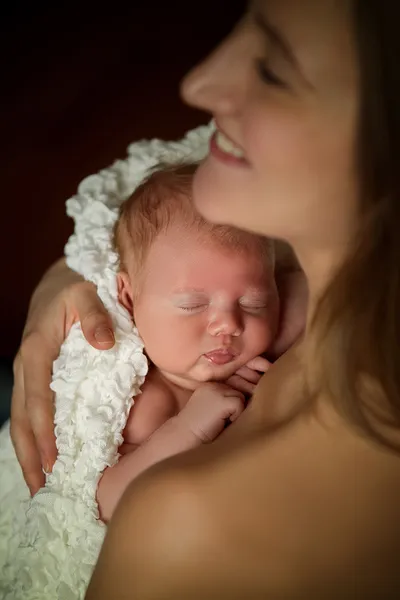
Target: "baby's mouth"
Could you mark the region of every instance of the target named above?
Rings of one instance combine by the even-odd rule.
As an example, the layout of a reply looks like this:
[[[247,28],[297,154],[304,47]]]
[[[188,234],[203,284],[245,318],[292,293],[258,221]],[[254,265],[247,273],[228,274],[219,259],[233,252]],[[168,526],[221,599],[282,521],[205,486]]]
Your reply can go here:
[[[227,364],[231,362],[235,359],[237,355],[232,350],[228,349],[218,349],[204,354],[206,359],[213,364],[218,365],[223,365]]]

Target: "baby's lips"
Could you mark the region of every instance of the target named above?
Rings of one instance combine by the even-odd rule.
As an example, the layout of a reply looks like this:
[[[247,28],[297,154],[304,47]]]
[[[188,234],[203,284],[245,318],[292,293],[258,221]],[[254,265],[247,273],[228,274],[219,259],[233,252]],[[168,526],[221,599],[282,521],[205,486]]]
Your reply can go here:
[[[231,351],[227,350],[216,350],[205,354],[204,355],[207,359],[214,364],[219,365],[224,365],[229,363],[234,360],[235,356]]]

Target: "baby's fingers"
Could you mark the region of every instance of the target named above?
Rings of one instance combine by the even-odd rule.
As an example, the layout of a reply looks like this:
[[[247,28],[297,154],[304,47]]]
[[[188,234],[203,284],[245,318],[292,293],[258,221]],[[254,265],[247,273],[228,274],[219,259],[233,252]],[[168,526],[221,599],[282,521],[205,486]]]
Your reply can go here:
[[[271,364],[268,360],[260,356],[257,357],[249,361],[245,366],[252,370],[264,373],[270,368]]]
[[[242,378],[240,375],[235,374],[230,377],[226,382],[230,387],[244,394],[252,394],[255,388],[255,384]]]
[[[235,375],[239,376],[250,383],[257,384],[258,382],[262,376],[262,374],[257,371],[254,370],[247,367],[248,366],[243,366],[236,371]]]

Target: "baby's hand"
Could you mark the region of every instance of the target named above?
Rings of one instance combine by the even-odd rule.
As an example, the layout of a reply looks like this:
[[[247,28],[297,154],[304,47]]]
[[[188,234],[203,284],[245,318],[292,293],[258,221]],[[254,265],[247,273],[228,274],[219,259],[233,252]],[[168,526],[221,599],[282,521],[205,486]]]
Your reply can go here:
[[[246,394],[252,394],[262,375],[264,373],[268,370],[271,364],[268,360],[260,356],[258,356],[250,361],[240,369],[226,381],[228,385],[237,390]]]
[[[198,439],[203,443],[208,443],[213,441],[223,430],[228,420],[232,422],[236,420],[243,411],[245,404],[245,400],[243,394],[238,390],[232,388],[227,385],[213,382],[204,384],[194,392],[186,405],[176,417],[180,422],[185,424]]]

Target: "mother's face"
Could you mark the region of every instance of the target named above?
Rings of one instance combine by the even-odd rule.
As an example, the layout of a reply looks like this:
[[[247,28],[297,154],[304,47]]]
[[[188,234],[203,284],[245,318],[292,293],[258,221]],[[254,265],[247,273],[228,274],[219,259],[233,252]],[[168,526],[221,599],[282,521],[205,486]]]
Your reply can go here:
[[[182,87],[183,97],[188,103],[209,111],[215,118],[219,132],[212,140],[210,153],[195,176],[194,195],[196,206],[203,216],[213,222],[230,224],[293,242],[306,238],[322,245],[340,242],[353,226],[357,207],[356,146],[356,127],[358,108],[358,77],[350,14],[351,4],[345,0],[260,0],[252,3],[250,10],[232,33],[211,56],[187,76]]]

